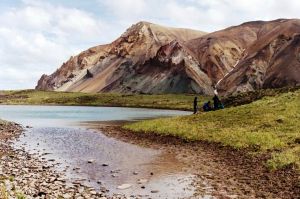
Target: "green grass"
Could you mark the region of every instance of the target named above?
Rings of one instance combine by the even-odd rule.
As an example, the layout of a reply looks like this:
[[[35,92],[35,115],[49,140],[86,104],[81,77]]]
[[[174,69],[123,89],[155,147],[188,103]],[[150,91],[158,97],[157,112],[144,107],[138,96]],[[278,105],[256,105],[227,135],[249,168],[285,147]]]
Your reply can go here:
[[[263,97],[262,99],[249,104],[216,111],[187,116],[151,120],[125,125],[124,128],[135,132],[154,133],[175,136],[188,140],[199,140],[217,143],[239,149],[251,149],[257,152],[272,152],[272,157],[267,163],[270,168],[276,169],[284,167],[288,165],[293,164],[300,168],[299,152],[300,126],[300,90],[281,94],[271,97]]]
[[[268,167],[272,170],[276,170],[277,169],[282,168],[288,165],[295,164],[298,170],[300,167],[300,146],[296,146],[289,149],[284,150],[283,152],[275,153],[272,154],[272,158],[267,162]]]
[[[193,106],[192,107],[194,95],[182,94],[174,94],[152,95],[128,94],[107,93],[97,94],[66,92],[37,91],[35,90],[23,90],[21,91],[4,91],[0,92],[0,104],[8,104],[47,105],[72,105],[95,106],[115,106],[130,107],[153,108],[169,109],[188,110],[192,110]],[[202,103],[209,98],[207,97],[201,97],[200,95],[199,99]]]

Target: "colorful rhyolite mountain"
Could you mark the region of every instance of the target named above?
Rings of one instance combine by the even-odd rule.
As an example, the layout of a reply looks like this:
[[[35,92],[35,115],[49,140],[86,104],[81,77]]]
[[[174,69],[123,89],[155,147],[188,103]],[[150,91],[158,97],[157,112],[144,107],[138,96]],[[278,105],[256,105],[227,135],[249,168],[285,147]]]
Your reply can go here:
[[[43,75],[35,89],[63,91],[98,92],[153,93],[187,93],[212,94],[215,86],[221,94],[231,94],[263,88],[271,88],[289,86],[295,86],[300,84],[300,19],[279,19],[272,21],[259,21],[249,22],[212,33],[206,33],[195,30],[165,27],[147,22],[140,22],[132,26],[120,37],[110,44],[97,46],[89,49],[70,59],[51,75]]]

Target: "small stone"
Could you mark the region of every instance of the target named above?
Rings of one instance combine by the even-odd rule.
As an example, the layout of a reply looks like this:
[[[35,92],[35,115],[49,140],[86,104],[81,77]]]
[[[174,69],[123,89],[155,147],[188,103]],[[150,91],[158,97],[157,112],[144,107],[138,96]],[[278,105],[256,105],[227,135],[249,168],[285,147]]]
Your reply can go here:
[[[148,180],[146,179],[139,179],[138,182],[139,184],[143,184],[148,182]]]
[[[104,167],[108,166],[108,164],[104,163],[101,165]]]
[[[95,191],[90,191],[90,194],[95,195],[98,193]]]
[[[116,188],[122,190],[130,188],[132,185],[130,184],[123,184],[119,186]]]
[[[71,195],[67,193],[63,195],[63,198],[68,199],[68,198],[72,198],[72,195]]]
[[[151,193],[158,193],[160,191],[156,190],[151,190]]]
[[[89,161],[88,159],[88,163],[94,163],[96,161],[94,159],[90,159]]]
[[[133,174],[134,175],[138,175],[138,172],[134,171]]]

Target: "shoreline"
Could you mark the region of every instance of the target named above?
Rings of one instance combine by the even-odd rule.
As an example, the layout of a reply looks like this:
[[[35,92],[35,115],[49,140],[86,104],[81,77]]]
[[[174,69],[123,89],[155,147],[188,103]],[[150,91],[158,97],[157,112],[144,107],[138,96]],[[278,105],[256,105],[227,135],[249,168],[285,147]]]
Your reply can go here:
[[[79,105],[57,104],[26,104],[16,103],[10,104],[0,103],[0,107],[1,105],[6,106],[56,106],[61,107],[59,106],[72,107],[99,107],[110,108],[108,107],[117,108],[131,108],[148,109],[160,110],[181,111],[188,112],[192,113],[192,109],[183,109],[169,108],[159,107],[141,106],[129,106],[123,105],[125,106],[119,105],[98,105],[81,105],[77,104]],[[199,112],[201,112],[200,110]]]
[[[266,153],[262,154],[251,154],[246,150],[237,150],[230,147],[224,147],[217,143],[211,143],[200,141],[188,141],[172,136],[163,136],[156,134],[147,134],[131,132],[120,127],[125,123],[113,122],[105,123],[104,121],[97,124],[95,124],[90,128],[98,130],[105,135],[122,141],[147,147],[151,147],[177,153],[177,157],[188,164],[193,171],[197,178],[194,183],[197,196],[205,193],[201,184],[206,179],[214,188],[213,196],[220,198],[294,198],[300,196],[299,175],[292,167],[290,167],[274,171],[270,171],[264,164],[265,160],[269,158],[270,154]]]
[[[108,196],[107,191],[109,191],[100,185],[100,191],[97,191],[93,188],[85,185],[80,181],[75,181],[73,182],[69,181],[63,172],[59,172],[55,169],[56,163],[45,160],[41,160],[42,158],[36,154],[30,154],[23,149],[17,149],[13,147],[13,141],[19,137],[24,131],[23,127],[13,122],[0,122],[0,179],[0,199],[19,198],[87,198],[100,198],[104,199],[109,198],[116,198],[121,199],[126,197],[114,193],[113,196]]]
[[[207,192],[203,185],[204,181],[209,183],[213,188],[212,195],[218,198],[294,198],[300,196],[299,176],[290,168],[282,169],[274,172],[267,170],[263,164],[264,160],[268,158],[269,154],[258,155],[251,156],[244,150],[235,150],[229,147],[224,147],[215,143],[211,143],[198,141],[191,142],[178,138],[170,136],[163,136],[155,134],[148,134],[136,133],[122,129],[121,125],[128,123],[128,121],[93,122],[91,128],[99,130],[105,135],[125,142],[147,147],[165,150],[177,154],[177,158],[186,163],[197,177],[192,185],[196,188],[195,196],[204,196]],[[19,136],[23,130],[21,126],[15,123],[6,123],[0,130],[1,135],[7,135],[0,139],[6,141],[6,145],[0,142],[0,151],[5,151],[7,154],[1,157],[1,175],[1,188],[5,187],[10,195],[22,194],[32,196],[32,192],[38,195],[49,194],[51,197],[52,191],[48,193],[49,190],[53,190],[53,194],[58,194],[65,198],[71,198],[77,195],[82,188],[88,197],[107,197],[104,192],[99,193],[92,189],[81,184],[69,187],[63,174],[55,172],[52,166],[45,166],[50,162],[38,160],[40,159],[29,154],[23,150],[16,150],[11,147],[11,141]],[[18,176],[27,176],[25,179]],[[8,128],[4,127],[8,124]]]
[[[134,94],[108,93],[90,93],[68,92],[43,91],[33,90],[20,90],[18,91],[4,91],[0,92],[0,104],[7,105],[52,105],[80,106],[103,107],[121,107],[144,108],[162,109],[171,110],[177,110],[192,111],[192,105],[194,95],[188,94],[150,94],[146,95]],[[202,100],[206,100],[207,96],[201,96]]]

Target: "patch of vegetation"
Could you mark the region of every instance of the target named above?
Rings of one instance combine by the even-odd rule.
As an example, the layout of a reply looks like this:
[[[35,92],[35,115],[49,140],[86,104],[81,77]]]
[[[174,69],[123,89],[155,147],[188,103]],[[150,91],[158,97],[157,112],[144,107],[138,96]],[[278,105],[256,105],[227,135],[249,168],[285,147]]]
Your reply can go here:
[[[272,159],[268,160],[267,165],[271,170],[275,170],[278,169],[283,168],[288,165],[295,164],[295,165],[299,170],[300,168],[300,146],[296,146],[296,147],[291,148],[278,153],[273,153],[272,155]]]
[[[15,181],[14,180],[14,176],[9,176],[8,180],[11,182]]]
[[[0,198],[3,199],[8,199],[9,198],[8,193],[4,184],[1,184],[0,189]]]
[[[14,181],[14,177],[12,176],[8,177],[0,176],[0,199],[8,199],[12,197],[9,196],[9,192],[6,186],[5,185],[5,180],[10,180],[8,181],[12,182]],[[15,196],[14,198],[19,199],[26,199],[26,196],[21,192],[17,192],[16,188],[14,184],[13,183],[11,189],[10,187],[11,192],[13,192]]]
[[[282,93],[275,96],[262,97],[262,99],[246,105],[228,108],[222,110],[202,113],[194,115],[170,118],[159,119],[144,121],[126,125],[123,128],[136,132],[151,133],[156,133],[162,135],[169,135],[179,137],[187,140],[196,141],[198,140],[219,143],[225,146],[229,146],[238,149],[250,149],[257,152],[269,152],[273,153],[272,157],[268,162],[269,167],[275,169],[284,167],[292,164],[300,166],[299,154],[300,124],[300,89],[293,92]]]
[[[26,196],[22,193],[16,193],[16,198],[19,199],[26,199]]]
[[[0,104],[6,104],[41,105],[70,105],[93,106],[115,106],[130,107],[153,108],[169,109],[188,110],[193,110],[193,105],[194,95],[184,94],[160,94],[153,95],[147,94],[127,94],[107,93],[95,94],[67,92],[35,91],[37,90],[23,90],[19,91],[4,91],[0,92]],[[204,97],[199,97],[199,101],[202,102],[206,101],[209,97],[202,96]]]

